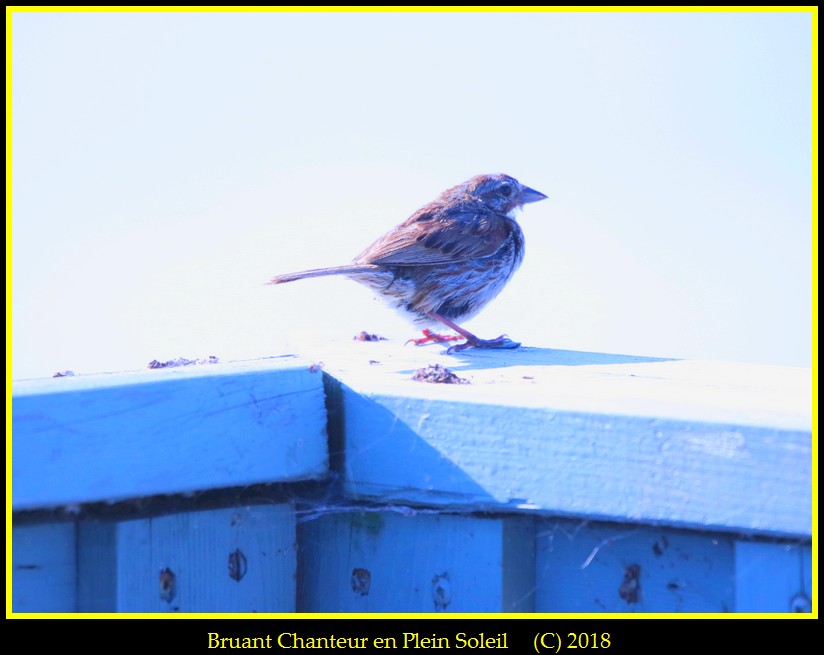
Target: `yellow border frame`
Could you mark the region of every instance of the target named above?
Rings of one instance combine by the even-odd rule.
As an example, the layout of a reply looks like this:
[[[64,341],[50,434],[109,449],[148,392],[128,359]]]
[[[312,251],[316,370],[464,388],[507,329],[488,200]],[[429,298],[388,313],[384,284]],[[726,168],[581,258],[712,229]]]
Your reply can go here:
[[[818,399],[818,135],[818,6],[752,6],[636,6],[614,7],[609,6],[509,7],[504,6],[488,7],[373,7],[363,6],[341,7],[316,6],[310,7],[289,6],[279,7],[139,7],[46,6],[34,7],[6,6],[6,288],[6,436],[6,618],[166,618],[236,618],[251,619],[284,618],[293,619],[348,618],[464,619],[469,618],[540,618],[549,616],[573,619],[706,618],[742,619],[759,618],[779,618],[818,619],[818,494],[818,407],[814,400],[813,412],[812,585],[812,612],[807,614],[777,613],[685,613],[575,613],[555,615],[537,613],[527,614],[447,614],[434,613],[328,614],[282,613],[272,614],[242,613],[238,614],[204,613],[159,614],[149,613],[12,613],[12,586],[11,551],[12,547],[11,470],[12,453],[11,382],[11,284],[12,150],[12,30],[14,13],[146,12],[207,12],[211,13],[264,12],[294,12],[315,13],[338,12],[468,12],[477,13],[500,12],[530,12],[543,13],[576,12],[588,13],[617,12],[649,13],[674,12],[785,13],[792,12],[811,13],[812,25],[812,258],[813,265],[812,304],[813,399]]]

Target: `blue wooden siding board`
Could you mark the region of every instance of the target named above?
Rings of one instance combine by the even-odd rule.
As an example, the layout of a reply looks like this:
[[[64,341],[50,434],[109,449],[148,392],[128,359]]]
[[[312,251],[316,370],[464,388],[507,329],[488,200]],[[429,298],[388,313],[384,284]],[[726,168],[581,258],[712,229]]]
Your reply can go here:
[[[294,508],[289,504],[274,506],[254,506],[178,514],[120,523],[117,529],[117,612],[295,612],[296,546]],[[229,557],[238,550],[245,561],[245,575],[238,581],[229,576]],[[161,569],[168,569],[174,576],[174,592],[162,598],[160,575]]]
[[[299,581],[298,612],[525,612],[532,610],[534,585],[534,528],[529,518],[494,519],[422,514],[407,516],[387,512],[353,512],[329,515],[299,525]]]
[[[363,394],[343,385],[346,445],[346,489],[351,495],[434,505],[505,510],[536,510],[597,519],[643,521],[690,528],[736,530],[782,535],[809,535],[811,531],[811,434],[807,431],[627,416],[577,413],[540,408],[443,401],[397,395]]]
[[[257,362],[254,367],[214,365],[205,371],[163,370],[121,375],[80,377],[16,383],[13,398],[13,506],[15,510],[82,502],[120,499],[259,483],[320,477],[327,471],[326,419],[321,374],[311,373],[305,365]]]
[[[769,543],[753,541],[739,541],[736,545],[736,600],[738,612],[809,612],[813,598],[812,587],[812,552],[810,544]]]
[[[735,569],[733,540],[717,535],[638,527],[592,524],[570,521],[546,520],[538,524],[536,554],[536,612],[605,612],[628,613],[663,612],[735,612]],[[639,583],[633,596],[633,583]]]
[[[12,532],[12,611],[16,613],[31,612],[77,612],[77,569],[75,524],[71,522],[15,526]]]
[[[116,598],[117,582],[117,524],[113,522],[101,522],[80,520],[78,524],[77,536],[78,566],[78,590],[77,611],[86,613],[103,612],[115,612],[117,608]]]

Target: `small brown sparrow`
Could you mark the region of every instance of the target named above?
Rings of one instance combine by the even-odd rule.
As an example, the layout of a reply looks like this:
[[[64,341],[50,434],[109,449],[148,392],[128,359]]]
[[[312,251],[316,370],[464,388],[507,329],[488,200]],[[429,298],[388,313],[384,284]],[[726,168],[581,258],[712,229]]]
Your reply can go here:
[[[305,278],[333,275],[344,275],[375,290],[393,307],[401,311],[415,324],[431,326],[441,322],[466,339],[464,343],[452,346],[447,353],[473,348],[516,348],[521,345],[503,335],[491,340],[481,339],[455,324],[473,317],[498,295],[520,265],[524,256],[524,236],[513,215],[523,204],[540,201],[548,197],[504,174],[476,176],[443,192],[437,199],[420,208],[406,220],[382,236],[347,265],[309,270],[275,276],[267,283],[278,284]],[[447,341],[461,338],[440,336],[426,329],[424,338],[412,341],[418,345],[431,341]]]

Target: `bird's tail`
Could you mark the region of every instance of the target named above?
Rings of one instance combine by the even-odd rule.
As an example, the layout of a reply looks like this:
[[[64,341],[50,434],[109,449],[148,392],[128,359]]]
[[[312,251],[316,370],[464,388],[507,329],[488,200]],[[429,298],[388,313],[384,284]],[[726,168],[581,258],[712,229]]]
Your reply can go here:
[[[351,264],[340,266],[314,269],[279,275],[272,278],[265,284],[280,284],[306,278],[336,275],[343,275],[359,273],[372,272],[383,270],[382,266],[371,264]]]

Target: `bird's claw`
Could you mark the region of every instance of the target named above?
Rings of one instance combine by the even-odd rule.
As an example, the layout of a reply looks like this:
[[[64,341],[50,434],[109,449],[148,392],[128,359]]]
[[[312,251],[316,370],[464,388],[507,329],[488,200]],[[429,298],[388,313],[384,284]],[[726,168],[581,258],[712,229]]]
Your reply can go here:
[[[409,339],[405,344],[413,343],[414,345],[418,346],[433,342],[438,343],[453,341],[460,339],[461,337],[457,335],[441,335],[433,332],[429,329],[424,329],[423,331],[424,337],[416,339]]]
[[[470,340],[460,344],[453,345],[446,350],[445,354],[450,355],[470,348],[489,349],[514,349],[521,346],[521,342],[516,342],[510,339],[505,335],[501,335],[495,339],[489,340],[480,339]]]

